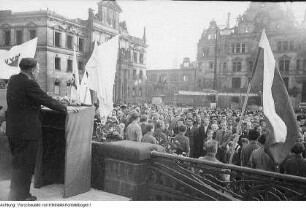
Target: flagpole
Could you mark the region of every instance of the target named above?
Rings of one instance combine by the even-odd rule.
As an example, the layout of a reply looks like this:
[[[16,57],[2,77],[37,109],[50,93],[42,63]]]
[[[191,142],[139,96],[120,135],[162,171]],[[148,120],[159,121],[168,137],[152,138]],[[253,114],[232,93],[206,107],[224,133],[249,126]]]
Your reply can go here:
[[[249,96],[249,95],[251,88],[251,81],[249,81],[247,90],[245,99],[243,105],[241,115],[236,129],[236,133],[235,137],[233,141],[234,141],[234,148],[236,147],[240,134],[241,127],[242,121],[246,108]],[[260,52],[261,50],[262,49],[258,48],[257,54],[256,56],[255,63],[252,68],[252,77],[254,76],[255,70],[257,66]],[[236,151],[233,151],[230,156],[229,163],[230,165],[232,162],[233,156],[235,152]]]

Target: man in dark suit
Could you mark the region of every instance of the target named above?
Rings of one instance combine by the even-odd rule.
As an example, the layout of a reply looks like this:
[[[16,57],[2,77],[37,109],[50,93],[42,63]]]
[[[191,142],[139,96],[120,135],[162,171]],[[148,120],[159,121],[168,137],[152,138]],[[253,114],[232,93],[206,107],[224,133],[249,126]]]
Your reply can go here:
[[[194,148],[194,158],[198,158],[202,156],[206,156],[204,154],[203,146],[206,141],[207,137],[207,130],[211,128],[209,126],[210,122],[208,117],[206,117],[203,119],[203,123],[198,127],[197,134],[195,137]]]
[[[35,167],[37,150],[39,142],[42,140],[42,133],[39,115],[41,104],[52,109],[65,113],[67,112],[67,107],[50,97],[43,91],[41,89],[36,81],[39,71],[39,65],[35,59],[31,58],[23,58],[20,62],[19,66],[22,71],[18,74],[12,76],[9,81],[7,89],[7,102],[8,106],[7,115],[7,135],[9,139],[9,143],[12,156],[12,167],[11,182],[9,200],[14,201],[32,201],[36,200],[36,197],[30,194],[30,188],[32,175]]]
[[[229,161],[226,160],[226,151],[227,145],[232,139],[232,132],[229,130],[228,130],[226,121],[222,121],[220,124],[221,129],[219,129],[216,133],[216,138],[215,138],[219,143],[218,151],[216,156],[218,160],[224,163],[228,163]]]

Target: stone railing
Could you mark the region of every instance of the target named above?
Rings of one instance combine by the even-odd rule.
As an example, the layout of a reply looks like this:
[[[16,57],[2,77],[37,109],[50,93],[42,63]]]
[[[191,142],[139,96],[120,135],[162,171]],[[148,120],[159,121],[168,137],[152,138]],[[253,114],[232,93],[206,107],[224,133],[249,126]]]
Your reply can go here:
[[[120,141],[111,143],[93,143],[92,156],[93,154],[92,167],[92,187],[131,198],[133,200],[186,200],[218,200],[222,201],[245,200],[249,201],[260,200],[264,201],[285,200],[306,200],[306,179],[301,177],[270,172],[225,164],[217,164],[212,162],[172,155],[156,151],[162,148],[157,145],[127,141]]]

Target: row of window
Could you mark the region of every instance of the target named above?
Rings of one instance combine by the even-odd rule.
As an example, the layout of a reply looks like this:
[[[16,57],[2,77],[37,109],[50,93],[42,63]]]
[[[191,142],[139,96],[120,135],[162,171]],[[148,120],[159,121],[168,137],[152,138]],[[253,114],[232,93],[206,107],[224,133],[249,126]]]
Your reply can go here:
[[[61,69],[62,65],[62,59],[59,57],[55,57],[55,70],[57,70],[61,71],[62,67]],[[71,59],[67,59],[67,65],[66,72],[72,72],[73,70],[73,60]],[[78,70],[83,70],[84,68],[84,63],[82,61],[78,61]]]
[[[55,31],[54,34],[54,46],[58,47],[65,47],[72,50],[74,46],[74,36],[72,35],[67,34],[66,39],[66,44],[67,45],[63,46],[62,41],[63,43],[62,37],[63,33]],[[77,45],[76,49],[81,52],[84,52],[84,39],[80,37],[78,37]]]
[[[24,33],[26,32],[28,34],[29,40],[30,40],[36,37],[37,36],[36,31],[36,29],[28,29],[27,31],[20,29],[21,30],[17,29],[15,31],[15,42],[17,45],[21,44],[26,41],[24,38]],[[7,46],[12,45],[11,32],[10,28],[9,30],[5,30],[3,31],[4,45]]]
[[[236,89],[240,89],[241,87],[241,78],[239,77],[236,77],[232,78],[232,88]],[[283,77],[283,80],[287,89],[288,89],[289,82],[289,78],[287,77]],[[250,80],[252,78],[249,78],[249,82]]]
[[[293,50],[295,49],[294,45],[294,41],[290,40],[292,41],[278,41],[277,44],[277,50],[280,51],[286,51]]]
[[[133,80],[137,80],[139,78],[141,80],[143,80],[143,72],[144,71],[140,70],[139,75],[139,77],[137,77],[137,71],[135,68],[132,72],[132,76]],[[131,73],[130,75],[129,70],[124,70],[124,75],[125,79],[127,77],[128,80],[131,79]]]
[[[192,77],[190,75],[186,75],[186,74],[184,75],[179,75],[179,81],[185,82],[189,82],[192,81]],[[157,79],[157,75],[155,74],[151,75],[148,78],[149,81],[158,81]],[[169,81],[178,81],[178,77],[176,76],[169,76]]]
[[[21,44],[26,41],[24,38],[24,33],[27,32],[28,34],[29,40],[30,40],[36,37],[37,35],[36,29],[32,29],[26,30],[28,31],[16,29],[15,32],[15,42],[17,45]],[[12,45],[11,34],[11,30],[5,30],[3,31],[4,45],[7,46]],[[62,36],[63,34],[59,32],[55,32],[54,35],[54,46],[58,47],[62,47]],[[74,36],[72,35],[67,34],[66,43],[66,48],[72,50],[73,48],[74,40]],[[81,52],[84,52],[84,39],[79,37],[78,40],[77,46],[77,50]]]
[[[132,62],[137,63],[144,64],[144,55],[143,53],[139,53],[139,59],[138,57],[138,53],[134,51],[133,54],[133,56],[131,56],[132,54],[130,50],[129,49],[127,50],[123,48],[120,49],[121,54],[120,52],[121,59],[128,61],[134,61]]]
[[[290,60],[288,59],[280,59],[278,63],[279,65],[279,70],[282,71],[289,71],[290,65]],[[296,70],[306,70],[306,59],[297,59],[296,62]],[[242,70],[242,62],[240,61],[233,61],[232,64],[232,71],[235,72],[241,72]],[[252,71],[253,67],[253,61],[249,61],[248,64],[248,70],[251,71]],[[227,67],[227,63],[225,61],[223,64],[223,70],[226,70]],[[213,62],[211,62],[209,63],[211,70],[213,67]]]
[[[292,40],[288,41],[278,41],[277,44],[277,51],[291,51],[296,49],[295,44],[296,43]],[[230,45],[229,52],[233,54],[246,53],[248,52],[247,48],[245,43],[234,43]],[[214,55],[212,54],[214,53],[210,54],[210,49],[209,47],[204,47],[202,50],[202,56],[204,57],[209,55]],[[226,49],[226,44],[225,47]]]

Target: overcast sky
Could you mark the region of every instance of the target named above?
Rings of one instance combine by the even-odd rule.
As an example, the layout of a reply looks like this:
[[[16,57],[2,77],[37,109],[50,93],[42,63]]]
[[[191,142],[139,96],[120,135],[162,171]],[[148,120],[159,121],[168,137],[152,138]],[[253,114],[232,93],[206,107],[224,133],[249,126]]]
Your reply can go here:
[[[184,57],[190,57],[192,62],[196,59],[197,44],[201,36],[203,29],[208,27],[211,20],[216,20],[217,24],[222,27],[226,24],[228,13],[231,12],[230,26],[235,26],[237,16],[243,13],[247,8],[250,2],[214,2],[196,1],[192,2],[184,1],[125,1],[119,0],[118,3],[121,7],[123,11],[120,16],[120,21],[126,20],[128,29],[130,35],[142,38],[145,26],[149,47],[147,51],[147,69],[163,69],[178,68]],[[0,0],[0,9],[4,10],[8,9],[14,12],[19,11],[31,11],[48,8],[50,10],[69,18],[76,18],[87,19],[88,15],[88,8],[93,8],[97,13],[97,4],[98,0]],[[302,21],[306,7],[306,2],[285,3],[286,5],[291,6],[298,21]]]

